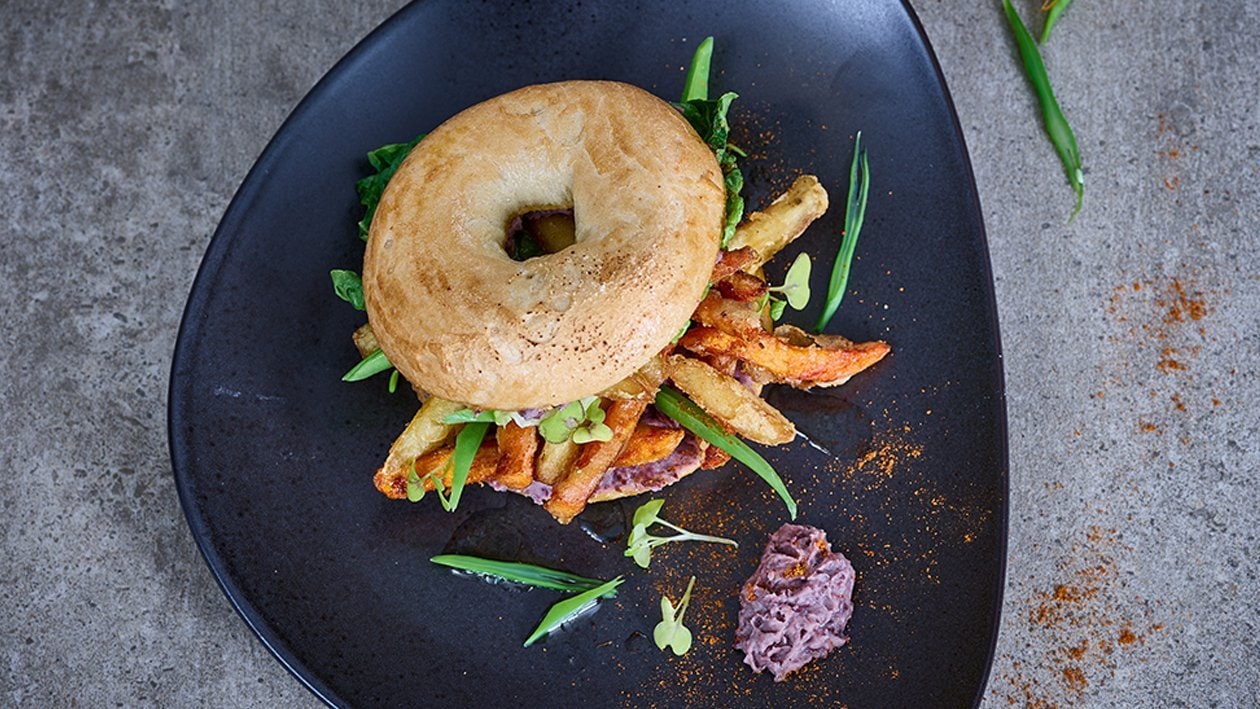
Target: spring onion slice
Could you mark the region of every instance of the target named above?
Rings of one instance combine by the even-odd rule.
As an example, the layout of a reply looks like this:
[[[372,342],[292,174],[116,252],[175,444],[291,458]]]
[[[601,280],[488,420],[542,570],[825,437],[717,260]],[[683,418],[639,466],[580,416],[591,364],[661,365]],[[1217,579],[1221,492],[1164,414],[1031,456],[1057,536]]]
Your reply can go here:
[[[845,224],[840,247],[829,282],[827,296],[823,310],[815,327],[816,332],[822,332],[835,314],[842,300],[846,289],[857,242],[864,220],[869,189],[869,166],[866,153],[861,147],[861,131],[855,135],[854,155],[851,165],[849,190],[846,203]]]
[[[599,599],[615,595],[615,589],[624,582],[624,578],[619,576],[596,587],[558,602],[551,607],[538,626],[524,642],[524,646],[528,647],[541,638],[568,622],[577,618],[595,606]]]
[[[1042,110],[1045,129],[1063,164],[1070,183],[1076,195],[1076,205],[1068,222],[1073,221],[1082,207],[1084,179],[1079,151],[1074,134],[1064,115],[1053,93],[1046,70],[1035,41],[1009,0],[1003,0],[1005,13],[1015,36],[1017,46],[1029,80]]]
[[[474,556],[453,554],[445,554],[432,557],[430,562],[469,572],[492,576],[516,583],[566,592],[580,592],[598,587],[602,581],[532,564],[488,559]]]
[[[700,43],[697,48],[687,72],[681,101],[702,100],[707,100],[708,94],[708,85],[714,39],[710,35]]]
[[[452,459],[453,470],[447,511],[454,511],[458,505],[474,458],[480,447],[486,433],[492,423],[480,422],[474,422],[464,425],[456,436],[455,444]]]
[[[764,458],[742,441],[724,430],[721,425],[683,394],[669,387],[661,387],[654,401],[658,410],[702,439],[726,452],[749,468],[766,482],[784,502],[793,521],[797,515],[797,504],[787,489],[783,480]]]
[[[1045,45],[1048,41],[1052,29],[1059,19],[1071,3],[1071,0],[1052,0],[1042,9],[1046,10],[1046,15],[1045,22],[1040,40],[1041,45]]]
[[[364,380],[374,375],[388,370],[393,366],[381,349],[378,348],[365,357],[342,377],[343,381],[351,382]]]

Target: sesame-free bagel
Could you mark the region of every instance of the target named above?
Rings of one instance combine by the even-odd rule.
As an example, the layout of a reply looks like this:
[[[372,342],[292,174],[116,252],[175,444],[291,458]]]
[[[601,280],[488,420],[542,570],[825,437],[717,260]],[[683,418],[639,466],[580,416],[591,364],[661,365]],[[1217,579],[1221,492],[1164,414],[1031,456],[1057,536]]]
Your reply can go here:
[[[417,144],[388,184],[372,220],[362,277],[368,317],[383,352],[409,381],[432,394],[477,408],[516,410],[554,405],[595,394],[630,375],[677,336],[703,295],[717,254],[726,200],[722,174],[710,149],[675,109],[643,90],[616,82],[572,81],[524,87],[468,108],[440,125]],[[508,228],[517,216],[534,211],[571,208],[575,216],[576,243],[560,251],[517,263],[504,250]]]

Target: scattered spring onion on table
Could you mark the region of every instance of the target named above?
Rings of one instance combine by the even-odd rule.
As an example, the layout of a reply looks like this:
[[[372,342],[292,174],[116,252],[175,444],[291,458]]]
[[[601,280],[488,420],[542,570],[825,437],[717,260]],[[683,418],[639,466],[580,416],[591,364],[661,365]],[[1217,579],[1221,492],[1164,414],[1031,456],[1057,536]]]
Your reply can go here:
[[[1040,40],[1041,45],[1047,44],[1051,30],[1068,7],[1073,0],[1049,0],[1043,4],[1042,8],[1046,13],[1045,22]]]
[[[724,451],[749,468],[771,486],[785,504],[793,521],[797,515],[797,504],[780,476],[764,458],[741,440],[726,432],[721,425],[683,394],[669,387],[661,386],[655,398],[655,405],[660,412],[674,420],[700,438]]]
[[[1082,207],[1084,177],[1077,143],[1071,128],[1061,110],[1052,90],[1045,67],[1036,43],[1009,0],[1003,0],[1004,11],[1015,36],[1017,46],[1029,80],[1042,110],[1045,129],[1066,170],[1069,181],[1076,195],[1076,204],[1069,221],[1073,221]]]
[[[823,310],[815,327],[816,332],[822,332],[833,317],[841,302],[845,291],[858,238],[863,224],[869,190],[869,166],[866,151],[861,148],[861,130],[856,135],[850,173],[850,183],[846,202],[845,225],[841,243],[829,282],[827,295]]]

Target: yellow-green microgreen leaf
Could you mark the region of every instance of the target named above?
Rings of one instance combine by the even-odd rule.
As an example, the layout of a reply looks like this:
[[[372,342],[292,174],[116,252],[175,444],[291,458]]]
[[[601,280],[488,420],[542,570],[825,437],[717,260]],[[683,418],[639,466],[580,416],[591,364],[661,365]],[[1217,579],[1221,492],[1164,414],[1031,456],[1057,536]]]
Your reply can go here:
[[[777,322],[782,316],[788,303],[787,301],[775,298],[771,298],[768,300],[769,308],[769,312],[771,319]]]
[[[693,541],[718,543],[739,546],[734,540],[691,532],[660,518],[659,513],[663,506],[665,500],[657,499],[643,504],[636,511],[633,517],[633,526],[624,555],[631,558],[642,568],[648,568],[650,564],[652,549],[663,544],[672,542]],[[652,535],[646,529],[654,524],[660,524],[680,533],[666,537]]]
[[[692,633],[683,623],[684,616],[688,606],[695,579],[693,575],[689,581],[687,588],[676,609],[668,597],[662,596],[661,607],[663,620],[655,626],[653,636],[658,649],[665,650],[668,646],[676,656],[682,656],[689,650],[692,644]]]
[[[425,495],[425,490],[415,470],[415,462],[413,458],[409,470],[406,480],[406,489],[407,499],[413,503],[422,500]]]
[[[809,280],[811,272],[811,263],[808,253],[801,252],[795,260],[786,275],[783,285],[775,290],[784,294],[792,308],[796,310],[803,310],[808,303],[810,298]]]
[[[579,617],[596,606],[599,599],[615,595],[615,589],[624,582],[624,578],[619,576],[592,589],[560,601],[552,606],[537,627],[525,641],[523,646],[528,647],[539,639],[563,625]]]

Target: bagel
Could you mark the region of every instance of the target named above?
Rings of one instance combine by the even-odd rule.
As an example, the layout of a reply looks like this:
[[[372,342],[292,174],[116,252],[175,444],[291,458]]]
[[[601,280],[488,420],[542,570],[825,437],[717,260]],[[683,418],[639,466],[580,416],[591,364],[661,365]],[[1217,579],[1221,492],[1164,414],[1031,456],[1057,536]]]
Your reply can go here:
[[[476,408],[513,411],[554,406],[600,392],[632,374],[679,335],[704,293],[718,252],[725,207],[723,176],[712,151],[676,109],[640,88],[608,81],[570,81],[525,87],[472,106],[444,122],[416,145],[388,184],[372,220],[363,268],[363,285],[368,318],[382,351],[405,378],[432,394]],[[573,209],[576,239],[567,249],[517,262],[505,250],[510,224],[529,212]]]

